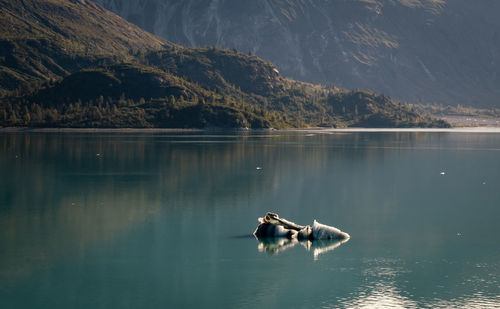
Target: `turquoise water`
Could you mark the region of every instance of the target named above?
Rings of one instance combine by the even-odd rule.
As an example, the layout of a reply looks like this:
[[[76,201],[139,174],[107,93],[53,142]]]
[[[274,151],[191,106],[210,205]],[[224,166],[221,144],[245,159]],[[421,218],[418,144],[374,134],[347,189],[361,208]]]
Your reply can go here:
[[[0,133],[0,308],[275,308],[280,307],[303,308],[398,307],[411,308],[500,307],[500,133],[430,132],[263,132],[220,133],[77,133]],[[257,218],[272,210],[283,217],[301,224],[312,224],[313,220],[338,227],[352,235],[347,243],[261,243],[250,235],[258,224]]]

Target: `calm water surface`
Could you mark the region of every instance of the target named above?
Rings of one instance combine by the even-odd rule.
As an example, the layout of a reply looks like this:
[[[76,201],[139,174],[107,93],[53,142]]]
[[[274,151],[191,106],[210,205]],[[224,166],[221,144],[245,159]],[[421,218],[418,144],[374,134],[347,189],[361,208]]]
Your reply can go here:
[[[0,308],[284,308],[357,308],[361,307],[448,308],[500,307],[500,133],[404,132],[323,132],[180,133],[0,133]],[[337,247],[336,243],[260,243],[250,235],[257,225],[257,218],[272,210],[299,224],[312,224],[313,219],[338,227],[350,234],[352,239]]]

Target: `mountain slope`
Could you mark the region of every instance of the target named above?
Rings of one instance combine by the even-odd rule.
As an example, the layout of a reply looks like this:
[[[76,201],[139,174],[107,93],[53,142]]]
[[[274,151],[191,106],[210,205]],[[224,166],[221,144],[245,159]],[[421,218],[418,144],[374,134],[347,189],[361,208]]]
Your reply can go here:
[[[349,91],[338,88],[329,88],[283,78],[274,65],[257,57],[217,48],[184,48],[159,39],[88,1],[49,0],[2,1],[1,6],[0,24],[2,28],[4,52],[1,65],[4,75],[0,81],[4,95],[0,102],[0,126],[108,127],[258,127],[351,126],[443,126],[447,124],[422,115],[405,105],[398,104],[385,96],[366,91]]]
[[[143,1],[121,0],[95,0],[101,4],[147,30],[173,42],[189,46],[221,46],[255,54],[276,64],[279,70],[289,77],[307,81],[334,84],[338,87],[371,89],[411,103],[434,103],[471,105],[485,107],[500,107],[499,95],[500,51],[500,20],[497,15],[500,10],[500,2],[495,0],[472,1],[468,0],[299,0],[257,0],[253,1],[231,0],[147,0]]]
[[[50,79],[62,77],[81,68],[87,67],[101,63],[108,63],[130,59],[132,54],[142,50],[157,50],[163,48],[168,43],[142,30],[90,1],[69,1],[57,0],[35,1],[3,0],[0,4],[0,92],[14,91],[19,88],[23,90]]]

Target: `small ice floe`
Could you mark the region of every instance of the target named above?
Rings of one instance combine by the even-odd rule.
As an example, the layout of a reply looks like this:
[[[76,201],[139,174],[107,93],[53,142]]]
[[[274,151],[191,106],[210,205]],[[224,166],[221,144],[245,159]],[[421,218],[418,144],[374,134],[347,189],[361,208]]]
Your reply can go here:
[[[262,170],[263,168],[259,166],[258,167],[257,165],[256,170]]]
[[[350,235],[334,227],[322,224],[314,220],[312,226],[302,226],[288,220],[281,218],[276,214],[268,212],[265,217],[257,219],[260,223],[254,232],[254,236],[259,240],[258,251],[266,253],[270,255],[277,254],[293,247],[298,244],[302,245],[307,251],[313,250],[314,261],[318,259],[319,255],[332,251],[350,239]]]
[[[440,175],[444,175],[442,176],[446,175],[446,172],[442,171],[441,170]]]
[[[455,234],[458,236],[462,236],[462,233],[459,232]]]
[[[295,238],[299,240],[346,240],[350,238],[350,235],[334,227],[322,224],[314,220],[313,225],[302,226],[279,217],[277,214],[268,212],[265,217],[257,219],[260,223],[254,232],[254,235],[258,238],[288,238],[290,239]]]

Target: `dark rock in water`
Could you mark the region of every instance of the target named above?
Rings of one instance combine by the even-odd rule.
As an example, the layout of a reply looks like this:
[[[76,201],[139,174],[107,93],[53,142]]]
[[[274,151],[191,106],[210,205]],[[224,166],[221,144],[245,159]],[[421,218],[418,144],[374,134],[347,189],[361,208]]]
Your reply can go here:
[[[306,226],[302,226],[284,219],[280,218],[277,214],[268,212],[265,217],[257,219],[261,223],[254,232],[255,237],[260,238],[283,238],[303,240],[346,240],[350,238],[350,235],[334,227],[322,224],[314,220],[312,227],[308,225]]]

